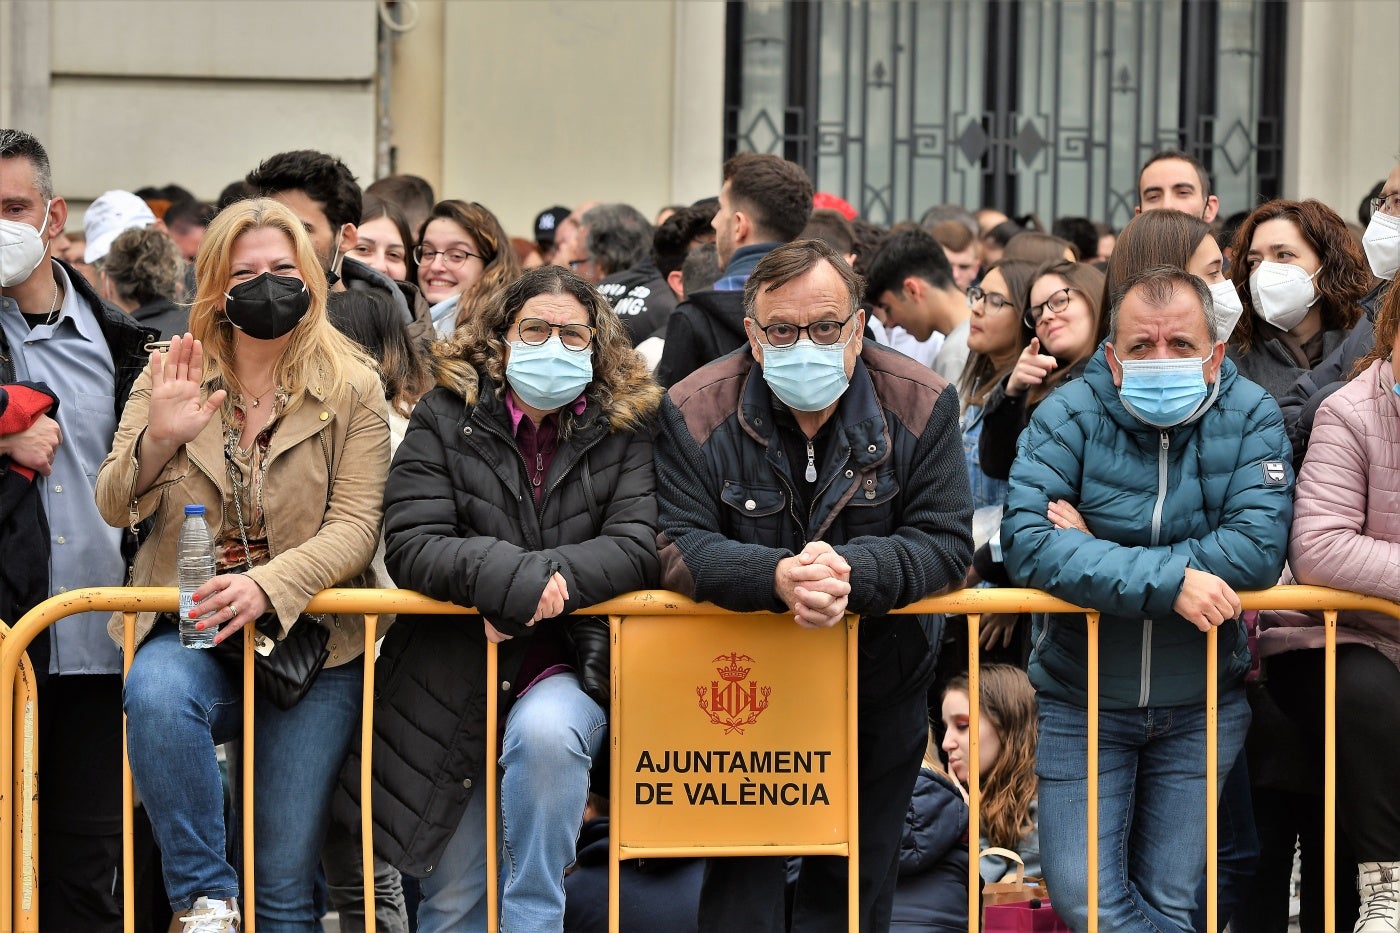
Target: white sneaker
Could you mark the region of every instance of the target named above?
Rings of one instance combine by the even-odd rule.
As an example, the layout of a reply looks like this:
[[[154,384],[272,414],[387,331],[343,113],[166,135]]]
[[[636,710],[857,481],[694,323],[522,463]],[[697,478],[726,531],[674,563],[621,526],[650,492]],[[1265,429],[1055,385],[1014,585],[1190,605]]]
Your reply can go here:
[[[1360,912],[1353,933],[1400,933],[1400,862],[1368,862],[1358,864],[1358,889],[1360,897]]]
[[[236,899],[222,900],[200,896],[191,909],[178,919],[184,924],[184,933],[237,933],[241,925]]]

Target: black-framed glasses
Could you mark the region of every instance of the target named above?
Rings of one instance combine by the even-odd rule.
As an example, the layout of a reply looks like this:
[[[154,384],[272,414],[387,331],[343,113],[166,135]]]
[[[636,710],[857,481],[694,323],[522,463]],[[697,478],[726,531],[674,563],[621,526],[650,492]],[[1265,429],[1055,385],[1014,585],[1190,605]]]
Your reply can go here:
[[[1029,307],[1026,317],[1027,323],[1033,328],[1038,325],[1046,313],[1052,311],[1058,314],[1063,313],[1070,303],[1072,293],[1083,293],[1079,289],[1071,287],[1065,287],[1053,293],[1045,302]]]
[[[967,303],[970,308],[975,306],[977,302],[984,301],[988,313],[996,314],[1013,305],[1013,301],[1005,296],[994,292],[987,292],[975,285],[969,287],[966,292]]]
[[[531,346],[543,345],[556,332],[565,348],[579,352],[589,349],[597,329],[589,325],[579,324],[556,325],[537,318],[523,318],[515,323],[520,341]]]
[[[413,255],[416,261],[422,266],[430,266],[436,258],[441,257],[444,265],[450,269],[459,268],[471,258],[481,259],[484,263],[488,261],[485,256],[458,248],[454,248],[442,251],[426,248],[420,244],[414,248]]]
[[[1391,215],[1400,215],[1400,192],[1386,196],[1374,197],[1370,199],[1370,204],[1373,210]]]
[[[839,341],[846,325],[855,316],[853,312],[842,321],[822,320],[804,326],[786,322],[778,322],[766,326],[755,324],[758,329],[763,332],[766,343],[776,349],[783,349],[794,346],[804,332],[815,345],[830,346]]]

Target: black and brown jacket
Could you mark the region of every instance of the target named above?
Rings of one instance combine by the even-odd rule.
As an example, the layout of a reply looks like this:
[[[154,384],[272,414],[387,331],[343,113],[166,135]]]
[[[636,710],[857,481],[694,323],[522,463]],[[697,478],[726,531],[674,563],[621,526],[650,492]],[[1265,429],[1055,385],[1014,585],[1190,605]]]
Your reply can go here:
[[[819,471],[809,515],[797,515],[794,465],[788,463],[774,418],[773,398],[747,346],[705,367],[672,388],[662,406],[657,459],[662,586],[738,611],[786,611],[772,589],[777,563],[817,539],[831,544],[851,565],[849,608],[870,623],[920,598],[961,584],[971,557],[971,498],[958,426],[959,401],[947,382],[928,368],[890,349],[866,341],[834,415],[836,425]],[[941,625],[925,618],[923,652],[883,646],[903,658],[896,667],[862,671],[861,695],[877,695],[930,673]],[[917,618],[900,616],[887,625],[862,624],[863,663],[868,640],[896,637]]]

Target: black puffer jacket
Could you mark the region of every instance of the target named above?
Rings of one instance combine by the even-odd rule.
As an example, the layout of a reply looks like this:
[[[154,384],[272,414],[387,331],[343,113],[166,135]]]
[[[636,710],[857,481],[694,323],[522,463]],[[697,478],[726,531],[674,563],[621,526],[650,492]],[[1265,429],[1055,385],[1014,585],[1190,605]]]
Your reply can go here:
[[[510,639],[499,646],[499,697],[502,717],[516,691],[516,673],[533,639],[552,638],[568,643],[572,610],[657,583],[655,476],[649,423],[660,394],[650,382],[613,395],[605,411],[591,394],[581,415],[568,415],[538,512],[498,386],[470,368],[457,360],[439,367],[439,386],[417,405],[390,472],[385,495],[386,564],[397,583],[438,599],[475,607]],[[415,877],[430,874],[460,821],[485,765],[485,641],[480,618],[455,616],[402,616],[386,637],[377,667],[373,752],[375,848],[388,861]],[[527,627],[545,585],[556,571],[565,577],[569,594],[564,616]],[[346,766],[336,815],[344,821],[357,819],[359,761],[354,755]]]
[[[898,878],[891,910],[891,933],[960,933],[967,929],[968,833],[968,805],[948,776],[924,767],[918,775],[906,820],[900,849]]]

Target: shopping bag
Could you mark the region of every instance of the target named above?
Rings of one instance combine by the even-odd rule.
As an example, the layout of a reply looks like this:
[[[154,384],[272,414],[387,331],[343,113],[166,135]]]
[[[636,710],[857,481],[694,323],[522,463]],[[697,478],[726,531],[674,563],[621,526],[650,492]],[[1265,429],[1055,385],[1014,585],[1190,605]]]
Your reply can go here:
[[[1015,879],[984,883],[982,891],[982,906],[1021,902],[1030,899],[1031,893],[1025,883],[1023,860],[1015,851],[998,847],[990,847],[979,852],[979,861],[982,856],[993,855],[1008,859],[1015,864]]]
[[[983,933],[1072,933],[1072,929],[1057,916],[1048,900],[1034,898],[1020,903],[1003,903],[984,907]]]

